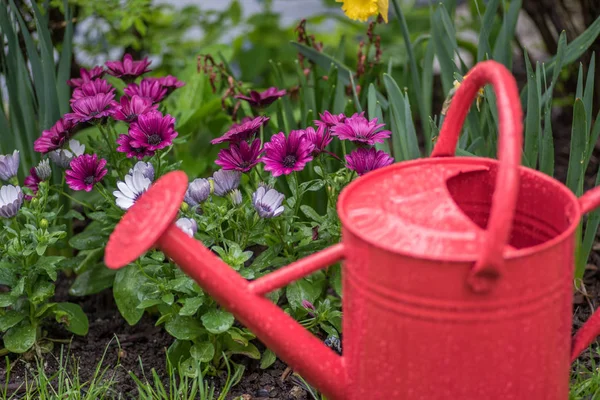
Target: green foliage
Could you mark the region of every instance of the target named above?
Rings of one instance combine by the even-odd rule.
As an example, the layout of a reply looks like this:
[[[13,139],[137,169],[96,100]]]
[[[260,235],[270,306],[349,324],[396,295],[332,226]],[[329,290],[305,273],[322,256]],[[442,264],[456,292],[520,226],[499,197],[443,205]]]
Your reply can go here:
[[[9,290],[0,294],[0,330],[3,334],[4,348],[10,352],[21,353],[34,349],[39,353],[44,351],[46,339],[43,335],[42,322],[49,318],[53,318],[68,330],[78,335],[86,335],[88,330],[88,321],[86,316],[78,305],[70,303],[52,303],[55,288],[54,283],[63,267],[64,257],[50,255],[49,249],[63,243],[66,236],[65,226],[58,224],[60,209],[58,195],[50,192],[52,187],[46,182],[42,182],[34,200],[25,204],[14,218],[0,220],[3,228],[0,232],[0,284]]]

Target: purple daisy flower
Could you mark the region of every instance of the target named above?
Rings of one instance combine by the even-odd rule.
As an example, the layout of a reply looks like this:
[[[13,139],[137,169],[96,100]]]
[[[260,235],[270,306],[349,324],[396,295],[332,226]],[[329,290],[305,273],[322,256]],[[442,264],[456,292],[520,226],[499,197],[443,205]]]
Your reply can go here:
[[[35,194],[36,194],[39,188],[39,183],[43,182],[42,181],[42,180],[37,174],[35,167],[32,167],[29,172],[31,174],[24,179],[24,185],[28,188]],[[27,195],[26,197],[25,195],[26,200],[30,200],[32,197]]]
[[[76,124],[74,121],[65,118],[61,118],[55,123],[53,127],[48,130],[44,130],[41,137],[35,140],[34,145],[34,151],[42,153],[47,153],[61,148],[69,139],[72,135],[72,131]]]
[[[127,96],[132,97],[135,95],[151,100],[153,103],[157,103],[164,99],[167,93],[167,88],[162,86],[158,81],[152,81],[144,79],[139,83],[141,84],[132,83],[127,86],[124,90],[124,92]]]
[[[235,143],[253,138],[259,130],[261,126],[265,126],[271,118],[260,116],[255,118],[244,118],[240,124],[235,124],[222,136],[211,141],[212,144],[218,144],[227,141]]]
[[[175,119],[170,115],[163,116],[161,112],[157,111],[152,111],[145,114],[139,115],[137,122],[132,123],[129,130],[129,134],[133,139],[130,146],[137,147],[144,147],[151,151],[159,150],[171,145],[173,140],[178,134],[174,128]]]
[[[189,236],[193,238],[196,233],[197,233],[198,227],[197,223],[194,219],[186,218],[179,218],[176,222],[176,226]]]
[[[235,170],[243,172],[249,172],[259,161],[259,157],[262,152],[260,139],[256,139],[250,144],[244,141],[237,143],[232,143],[229,148],[221,150],[215,163],[220,166],[225,170]]]
[[[138,160],[142,160],[145,156],[151,157],[156,153],[150,150],[146,147],[133,147],[132,144],[135,140],[130,136],[126,134],[121,134],[116,141],[119,145],[116,150],[121,153],[125,153],[128,158],[136,157]]]
[[[114,111],[112,108],[119,104],[114,101],[114,93],[101,93],[93,96],[84,97],[72,103],[71,106],[73,113],[69,113],[64,116],[65,119],[76,123],[87,122],[91,120],[104,118],[112,115]]]
[[[133,95],[132,97],[122,96],[120,100],[120,105],[116,106],[114,111],[113,118],[116,120],[120,120],[129,123],[137,121],[139,115],[158,109],[158,104],[153,105],[150,99]]]
[[[332,137],[328,129],[324,126],[320,126],[316,131],[311,127],[306,128],[305,132],[307,139],[310,143],[314,145],[313,155],[315,155],[320,153],[324,151],[327,145],[332,141]]]
[[[167,88],[169,93],[170,93],[176,89],[185,86],[185,82],[178,80],[176,77],[169,75],[166,76],[157,78],[152,77],[150,78],[145,78],[146,80],[151,81],[155,81],[159,82],[161,86]]]
[[[359,176],[379,168],[387,166],[394,162],[393,158],[385,152],[374,148],[364,149],[366,148],[357,148],[349,154],[345,156],[346,158],[347,166],[349,169],[357,172]]]
[[[247,101],[251,106],[260,108],[265,107],[271,104],[279,98],[287,94],[286,90],[280,90],[275,87],[271,87],[263,92],[250,91],[249,96],[240,95],[236,95],[235,98]]]
[[[339,139],[352,141],[367,145],[373,145],[377,143],[383,143],[391,134],[391,132],[387,130],[377,131],[386,124],[377,124],[377,118],[375,118],[370,121],[365,118],[364,113],[355,114],[332,128],[332,135],[338,136]]]
[[[315,125],[319,128],[322,126],[329,129],[340,123],[344,122],[347,117],[343,114],[337,114],[339,115],[332,114],[328,111],[323,112],[325,113],[320,114],[320,120],[314,120]]]
[[[274,177],[282,175],[288,175],[295,171],[301,171],[307,163],[313,159],[311,154],[314,148],[313,144],[309,142],[304,131],[300,130],[292,130],[287,139],[283,131],[273,136],[270,141],[264,145],[265,153],[261,160],[265,165],[265,170],[271,172]]]
[[[264,186],[259,186],[256,191],[252,195],[252,202],[254,207],[261,218],[271,218],[276,217],[282,214],[284,210],[282,203],[284,199],[284,195],[275,190],[275,189]]]
[[[105,74],[105,70],[100,66],[96,66],[88,71],[84,68],[80,68],[80,78],[75,78],[67,80],[67,84],[72,87],[77,88],[88,82],[92,81],[92,80],[100,78]]]
[[[12,154],[0,155],[0,180],[8,182],[14,177],[17,176],[20,159],[20,154],[18,150],[14,150]]]
[[[98,159],[97,155],[84,154],[84,155],[74,158],[70,164],[70,169],[66,171],[66,181],[70,188],[77,191],[84,190],[87,192],[91,191],[96,183],[100,182],[107,173],[107,169],[105,168],[107,161],[103,159]]]
[[[145,73],[151,71],[148,67],[151,63],[147,58],[135,62],[130,54],[125,54],[122,61],[107,61],[105,64],[108,70],[107,72],[111,75],[124,80],[132,80]]]
[[[12,218],[16,216],[23,203],[24,194],[19,186],[5,185],[0,188],[0,217],[5,218]]]
[[[71,104],[80,99],[85,97],[92,96],[103,93],[108,94],[114,94],[114,89],[106,80],[100,79],[96,79],[89,82],[83,84],[79,87],[74,90],[72,97],[70,100]]]

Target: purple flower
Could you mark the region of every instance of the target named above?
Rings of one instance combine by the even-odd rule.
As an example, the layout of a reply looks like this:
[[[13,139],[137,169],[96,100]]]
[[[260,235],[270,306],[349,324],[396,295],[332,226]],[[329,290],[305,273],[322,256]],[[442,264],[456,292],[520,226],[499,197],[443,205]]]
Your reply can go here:
[[[373,145],[376,143],[383,143],[386,138],[390,137],[391,133],[389,130],[377,131],[386,124],[377,124],[377,117],[370,121],[364,117],[363,113],[359,114],[355,114],[332,128],[332,134],[343,140],[348,140],[367,145]]]
[[[57,165],[62,169],[66,169],[68,168],[73,157],[79,156],[85,153],[85,146],[75,139],[71,139],[68,144],[65,148],[52,151],[48,153],[49,158]]]
[[[356,171],[359,175],[363,175],[373,170],[387,166],[394,162],[393,158],[388,154],[383,151],[372,148],[367,149],[363,148],[357,148],[349,154],[345,156],[348,169]]]
[[[306,309],[308,313],[311,317],[315,317],[315,313],[316,309],[314,305],[309,301],[305,299],[303,299],[301,303],[304,309],[305,308]]]
[[[127,96],[132,97],[135,95],[148,99],[154,103],[157,103],[164,99],[167,93],[167,88],[162,86],[158,81],[152,81],[144,79],[139,83],[141,84],[132,83],[127,86],[124,90],[124,92]]]
[[[61,118],[55,123],[53,127],[42,132],[42,136],[34,141],[34,151],[42,153],[47,153],[59,149],[68,141],[72,134],[72,131],[76,124],[71,120]]]
[[[139,115],[158,109],[158,104],[153,105],[150,99],[136,95],[134,95],[130,98],[127,96],[122,96],[120,100],[120,105],[116,106],[114,111],[113,118],[116,120],[120,120],[129,123],[137,121]]]
[[[85,97],[92,96],[103,93],[108,94],[114,94],[114,89],[106,80],[100,79],[96,79],[83,84],[79,87],[74,90],[72,97],[70,100],[71,104],[80,99]]]
[[[151,70],[147,67],[152,63],[146,58],[135,62],[130,54],[125,54],[122,61],[107,61],[105,64],[109,74],[124,80],[131,80]]]
[[[156,153],[150,150],[146,147],[133,147],[132,145],[135,140],[129,135],[125,134],[121,134],[116,142],[120,145],[115,149],[119,152],[126,153],[127,158],[131,158],[135,157],[140,160],[147,156],[151,157]]]
[[[113,109],[118,103],[113,100],[115,94],[111,93],[102,93],[91,96],[84,97],[72,103],[71,106],[73,113],[65,114],[64,119],[77,123],[85,122],[96,119],[101,119],[111,115],[114,111]]]
[[[136,147],[144,147],[151,151],[159,150],[171,145],[173,140],[178,134],[174,128],[175,119],[170,115],[163,116],[161,112],[157,111],[152,111],[138,116],[138,121],[131,124],[129,132],[132,139],[131,146]]]
[[[207,200],[211,193],[211,184],[209,180],[203,178],[199,178],[189,183],[188,188],[185,195],[184,200],[189,206],[194,207]]]
[[[239,171],[231,170],[226,170],[222,169],[217,171],[213,174],[214,187],[214,191],[215,195],[223,197],[225,196],[237,188],[239,185],[241,177],[241,173]]]
[[[249,96],[240,95],[236,95],[235,98],[243,100],[248,101],[251,106],[260,108],[265,107],[271,104],[279,98],[287,94],[286,90],[280,90],[275,87],[271,87],[263,92],[250,91]]]
[[[12,154],[0,155],[0,179],[7,182],[11,179],[17,175],[20,159],[19,151],[14,150]]]
[[[308,142],[314,145],[313,155],[315,155],[320,153],[324,151],[326,147],[332,140],[331,134],[327,128],[323,126],[319,126],[317,130],[311,127],[306,128],[305,132]]]
[[[270,118],[268,117],[259,116],[255,118],[244,118],[240,124],[233,124],[229,130],[222,136],[211,141],[212,144],[218,144],[227,141],[234,143],[249,139],[254,137],[260,128],[262,126],[267,124]]]
[[[98,78],[101,78],[105,73],[104,69],[100,66],[97,66],[88,71],[84,68],[80,68],[80,78],[69,79],[67,82],[68,85],[72,87],[77,88],[81,86],[86,83]]]
[[[261,160],[265,165],[265,170],[271,172],[274,178],[283,174],[288,175],[295,171],[301,171],[307,163],[313,159],[311,154],[315,146],[309,142],[303,130],[294,130],[290,132],[288,139],[282,132],[272,136],[271,141],[264,145],[265,153]]]
[[[176,226],[189,236],[193,238],[198,229],[198,227],[197,223],[194,219],[186,218],[181,218],[176,221]]]
[[[19,186],[15,186],[9,185],[5,185],[0,188],[0,217],[7,218],[12,218],[16,216],[18,212],[22,205],[24,198],[24,194]]]
[[[25,178],[24,183],[27,188],[29,188],[35,195],[37,192],[39,187],[39,183],[43,182],[37,174],[35,167],[32,167],[29,172],[30,172],[30,175]],[[25,196],[26,199],[29,200],[31,199],[31,196]]]
[[[229,148],[221,150],[215,163],[220,166],[225,170],[235,170],[243,172],[249,172],[259,161],[259,157],[262,152],[260,139],[255,139],[251,145],[244,141],[237,143],[232,143]]]
[[[168,89],[168,93],[170,93],[176,89],[185,86],[185,82],[179,80],[175,77],[170,75],[166,76],[157,78],[152,77],[150,78],[145,78],[145,80],[151,81],[155,81],[159,82],[161,86]]]
[[[77,191],[82,190],[89,192],[92,190],[94,185],[102,180],[107,173],[106,164],[106,160],[97,158],[99,157],[95,154],[91,155],[85,154],[75,158],[70,162],[70,169],[66,171],[66,181],[70,188]]]
[[[337,114],[339,115],[332,114],[328,111],[323,112],[325,113],[320,114],[320,120],[315,120],[314,122],[316,126],[320,128],[322,126],[329,129],[340,123],[345,121],[346,117],[344,114]]]
[[[284,209],[282,203],[285,196],[274,189],[263,186],[259,186],[252,196],[252,202],[254,207],[261,218],[271,218],[276,217],[283,213]]]

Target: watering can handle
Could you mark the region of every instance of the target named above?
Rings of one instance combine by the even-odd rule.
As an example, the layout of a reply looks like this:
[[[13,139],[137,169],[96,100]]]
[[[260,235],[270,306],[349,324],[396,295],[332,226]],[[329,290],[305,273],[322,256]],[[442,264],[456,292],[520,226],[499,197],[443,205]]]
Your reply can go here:
[[[577,332],[572,341],[571,360],[573,363],[578,357],[600,334],[600,309],[597,309],[585,323]],[[600,206],[600,186],[588,191],[579,199],[579,202],[581,210],[581,215],[592,211]]]
[[[521,161],[522,137],[522,112],[518,89],[514,77],[502,64],[492,61],[486,61],[478,64],[465,76],[452,101],[431,157],[445,157],[454,156],[456,147],[464,121],[472,103],[481,88],[487,84],[492,84],[496,95],[499,119],[498,158],[500,162],[497,175],[496,189],[493,194],[492,205],[481,255],[468,277],[468,283],[475,292],[484,292],[490,289],[500,276],[504,260],[503,253],[508,242],[517,201],[519,184],[519,166]]]

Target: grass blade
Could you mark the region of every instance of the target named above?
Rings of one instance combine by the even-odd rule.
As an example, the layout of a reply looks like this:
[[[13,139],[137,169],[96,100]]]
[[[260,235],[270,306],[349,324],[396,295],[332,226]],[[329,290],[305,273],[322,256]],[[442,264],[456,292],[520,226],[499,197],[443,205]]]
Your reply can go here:
[[[539,140],[541,116],[539,106],[539,101],[537,85],[537,80],[532,68],[528,54],[525,50],[525,60],[528,85],[530,89],[528,92],[528,100],[525,124],[525,143],[524,148],[525,156],[529,163],[528,167],[535,169],[537,165]],[[535,87],[535,91],[531,89]]]
[[[71,94],[69,86],[66,83],[70,76],[72,53],[73,26],[70,6],[69,5],[68,0],[64,0],[65,17],[66,25],[65,32],[62,44],[62,49],[57,74],[57,88],[59,111],[61,115],[69,112],[69,99]]]
[[[477,54],[477,60],[482,61],[491,55],[492,51],[489,42],[489,40],[494,20],[496,16],[499,5],[499,0],[490,0],[486,6],[485,12],[481,24],[481,29],[478,41]]]
[[[586,146],[587,145],[586,118],[585,108],[582,99],[576,98],[574,106],[570,152],[566,184],[572,192],[579,196],[583,193],[583,179],[585,171],[583,168],[583,162],[587,153]]]
[[[493,59],[504,64],[507,68],[512,69],[512,43],[514,38],[518,15],[521,9],[522,4],[522,0],[512,0],[506,12],[506,2],[503,3],[505,11],[501,31],[496,40],[493,51]]]
[[[354,72],[340,61],[324,53],[318,51],[313,48],[297,42],[292,41],[291,44],[304,56],[325,70],[329,70],[332,63],[338,67],[338,78],[345,84],[350,84],[350,77],[354,75]]]

